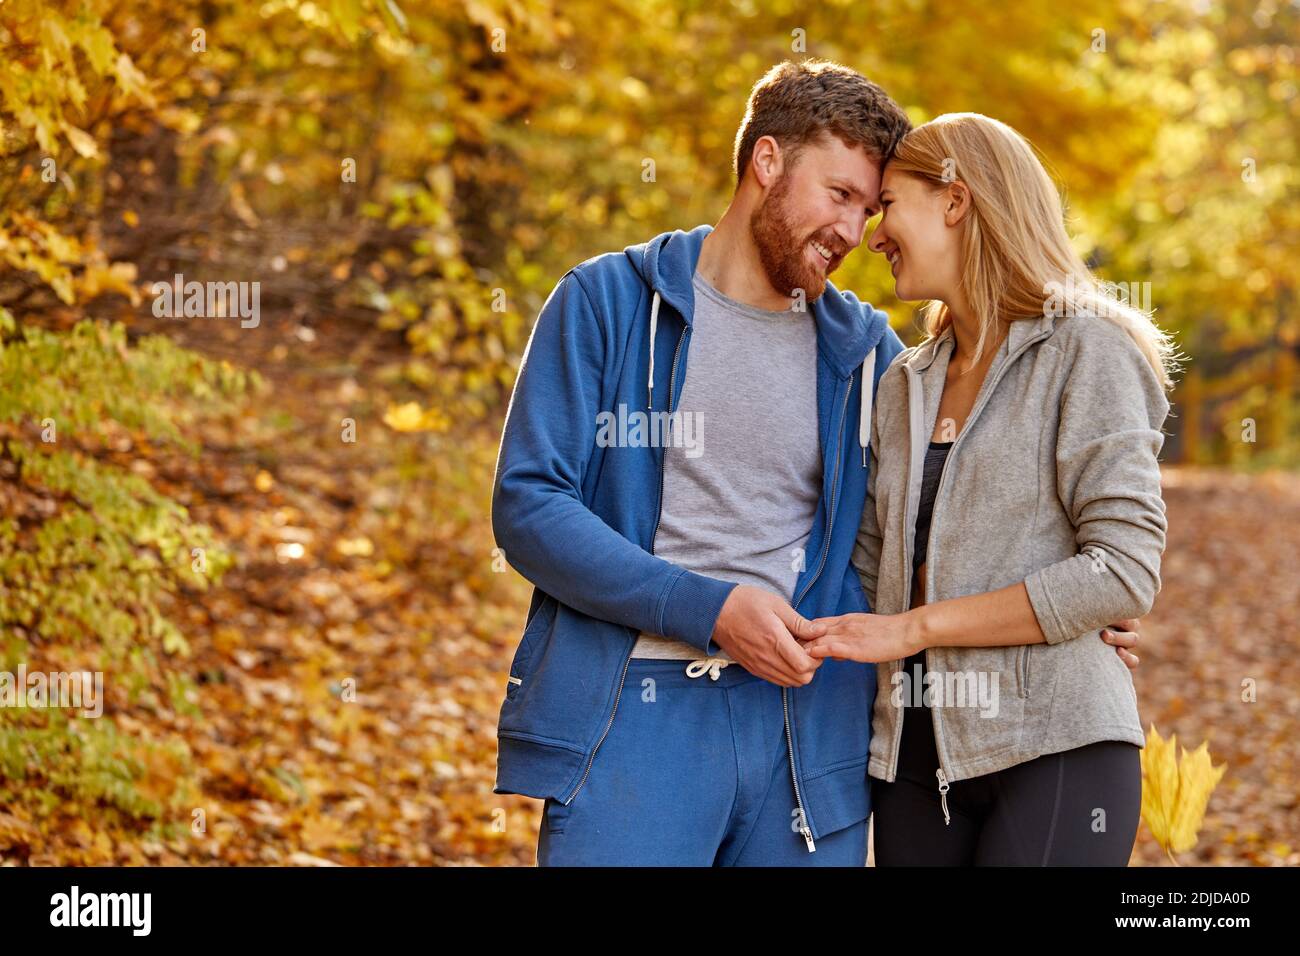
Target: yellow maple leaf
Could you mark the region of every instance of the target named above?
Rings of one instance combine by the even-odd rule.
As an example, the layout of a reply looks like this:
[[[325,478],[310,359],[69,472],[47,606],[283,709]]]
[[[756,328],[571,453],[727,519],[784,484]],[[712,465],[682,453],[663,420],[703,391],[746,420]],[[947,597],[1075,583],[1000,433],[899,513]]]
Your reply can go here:
[[[95,139],[84,131],[70,125],[65,127],[64,131],[69,143],[78,154],[87,158],[99,156],[99,151]]]
[[[1153,724],[1147,736],[1146,748],[1140,754],[1143,781],[1141,813],[1156,840],[1176,864],[1172,854],[1190,849],[1195,845],[1210,796],[1226,771],[1226,764],[1214,768],[1205,741],[1191,753],[1182,747],[1181,760],[1176,756],[1177,744],[1176,734],[1164,741]]]
[[[445,415],[433,408],[423,409],[415,402],[409,402],[399,406],[390,405],[382,418],[383,422],[395,431],[404,432],[431,431],[445,431],[449,423]]]
[[[134,304],[139,304],[141,297],[137,282],[137,272],[135,264],[122,262],[106,263],[94,263],[86,266],[77,284],[82,296],[87,300],[103,294],[114,292],[119,293],[128,298]]]
[[[390,405],[383,417],[383,422],[396,431],[414,431],[419,429],[422,416],[418,403],[409,402],[398,406]]]

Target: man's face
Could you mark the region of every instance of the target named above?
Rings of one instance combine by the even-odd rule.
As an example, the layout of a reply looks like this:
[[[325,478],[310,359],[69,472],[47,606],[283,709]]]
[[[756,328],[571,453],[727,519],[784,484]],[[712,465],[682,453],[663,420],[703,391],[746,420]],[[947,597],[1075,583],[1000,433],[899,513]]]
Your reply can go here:
[[[802,147],[792,165],[787,158],[782,171],[750,218],[751,231],[770,283],[777,292],[792,297],[802,289],[808,302],[814,301],[824,292],[827,278],[863,239],[866,222],[879,211],[880,167],[861,147],[850,147],[834,135],[826,134]]]

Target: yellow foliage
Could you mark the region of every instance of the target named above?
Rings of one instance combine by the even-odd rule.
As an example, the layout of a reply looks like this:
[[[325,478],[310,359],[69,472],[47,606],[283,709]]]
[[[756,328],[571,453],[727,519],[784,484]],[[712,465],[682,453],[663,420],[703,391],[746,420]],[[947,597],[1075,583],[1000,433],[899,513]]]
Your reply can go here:
[[[1226,765],[1213,767],[1206,743],[1202,742],[1191,754],[1183,747],[1180,760],[1176,755],[1176,734],[1164,741],[1153,725],[1141,756],[1143,783],[1141,803],[1141,814],[1158,843],[1173,858],[1173,853],[1185,851],[1195,846],[1210,795],[1226,771]]]
[[[404,432],[431,431],[444,432],[451,423],[446,416],[436,409],[432,408],[422,410],[417,402],[409,402],[399,406],[391,404],[383,416],[383,422],[395,431]]]

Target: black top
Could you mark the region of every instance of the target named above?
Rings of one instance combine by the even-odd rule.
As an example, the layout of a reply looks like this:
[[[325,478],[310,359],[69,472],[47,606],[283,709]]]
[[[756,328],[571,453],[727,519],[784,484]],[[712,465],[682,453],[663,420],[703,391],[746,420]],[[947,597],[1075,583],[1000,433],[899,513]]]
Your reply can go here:
[[[948,454],[953,442],[932,442],[927,450],[924,462],[920,502],[914,532],[914,548],[913,571],[914,575],[926,558],[934,502],[941,474]],[[925,652],[920,651],[905,660],[904,668],[908,678],[923,689],[924,685],[922,679],[924,674]]]
[[[925,456],[919,508],[914,531],[914,550],[913,569],[914,573],[926,559],[928,542],[933,506],[942,470],[952,442],[941,443],[931,441]]]

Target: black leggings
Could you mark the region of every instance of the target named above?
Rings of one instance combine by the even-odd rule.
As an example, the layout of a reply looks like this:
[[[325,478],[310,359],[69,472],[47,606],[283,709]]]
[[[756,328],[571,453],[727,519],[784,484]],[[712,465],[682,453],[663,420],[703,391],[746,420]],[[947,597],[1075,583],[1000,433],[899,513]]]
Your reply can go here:
[[[1141,776],[1138,746],[1125,742],[1104,741],[1044,756],[1000,771],[950,783],[946,799],[951,821],[946,826],[936,774],[939,765],[929,707],[905,707],[901,749],[895,783],[872,779],[874,859],[878,866],[928,865],[932,866],[1017,865],[1127,866],[1135,839],[1140,814]]]

